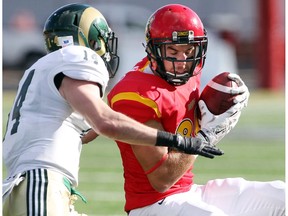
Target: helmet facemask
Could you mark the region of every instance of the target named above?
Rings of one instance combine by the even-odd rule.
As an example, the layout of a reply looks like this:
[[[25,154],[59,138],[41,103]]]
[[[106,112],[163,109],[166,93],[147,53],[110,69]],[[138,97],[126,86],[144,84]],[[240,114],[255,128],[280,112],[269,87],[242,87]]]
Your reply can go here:
[[[97,30],[97,34],[94,34],[94,37],[90,37],[93,38],[89,40],[89,47],[93,50],[100,56],[101,56],[104,62],[109,73],[109,77],[112,78],[114,77],[118,69],[119,63],[119,56],[117,55],[118,43],[118,39],[119,38],[115,37],[115,33],[109,28],[104,28],[104,30],[103,31],[103,26],[98,25],[97,23],[93,23],[93,27]]]
[[[173,31],[171,38],[155,38],[148,40],[147,44],[146,51],[148,55],[148,58],[153,59],[157,62],[157,68],[153,71],[156,73],[168,82],[174,85],[181,85],[186,83],[189,79],[191,77],[199,74],[204,65],[206,56],[207,46],[208,41],[205,33],[205,37],[195,37],[192,31],[187,31],[179,32]],[[166,55],[166,47],[172,44],[182,44],[184,45],[189,44],[193,45],[194,49],[194,55],[184,60],[179,60],[175,58]],[[177,73],[175,65],[176,62],[185,62],[190,65],[190,69],[184,73]],[[164,61],[168,61],[172,63],[173,67],[173,71],[167,71],[164,65]]]
[[[110,76],[110,78],[113,78],[118,70],[120,58],[119,57],[117,54],[118,44],[118,39],[119,38],[115,37],[114,32],[110,32],[109,35],[107,42],[105,43],[106,47],[106,52],[102,58],[103,58]]]

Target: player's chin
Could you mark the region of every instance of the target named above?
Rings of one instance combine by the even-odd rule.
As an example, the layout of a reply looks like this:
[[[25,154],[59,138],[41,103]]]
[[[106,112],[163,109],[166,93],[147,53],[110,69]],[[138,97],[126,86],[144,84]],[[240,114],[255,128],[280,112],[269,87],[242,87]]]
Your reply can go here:
[[[178,67],[180,68],[175,68],[176,75],[177,74],[184,74],[188,73],[189,69],[188,71],[188,68]]]
[[[183,76],[184,77],[188,75],[189,73],[189,72],[185,70],[186,71],[181,70],[177,70],[176,72],[175,70],[175,74],[180,77]]]

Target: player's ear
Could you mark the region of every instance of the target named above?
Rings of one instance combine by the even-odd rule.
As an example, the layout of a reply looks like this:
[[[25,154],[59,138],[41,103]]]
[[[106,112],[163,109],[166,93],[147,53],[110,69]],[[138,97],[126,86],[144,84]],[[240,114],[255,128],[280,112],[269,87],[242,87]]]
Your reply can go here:
[[[153,59],[150,60],[151,64],[150,65],[152,70],[155,71],[157,68],[157,62]]]

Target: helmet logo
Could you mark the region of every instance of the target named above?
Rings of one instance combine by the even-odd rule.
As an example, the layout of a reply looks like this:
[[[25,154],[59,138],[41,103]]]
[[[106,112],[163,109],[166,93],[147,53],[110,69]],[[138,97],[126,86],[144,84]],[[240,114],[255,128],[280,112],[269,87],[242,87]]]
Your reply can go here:
[[[173,31],[172,34],[172,40],[173,42],[182,41],[188,40],[189,42],[194,40],[194,32],[191,30],[187,31]]]
[[[58,37],[56,35],[54,39],[57,46],[64,47],[69,46],[74,44],[73,37],[74,36],[68,36]]]

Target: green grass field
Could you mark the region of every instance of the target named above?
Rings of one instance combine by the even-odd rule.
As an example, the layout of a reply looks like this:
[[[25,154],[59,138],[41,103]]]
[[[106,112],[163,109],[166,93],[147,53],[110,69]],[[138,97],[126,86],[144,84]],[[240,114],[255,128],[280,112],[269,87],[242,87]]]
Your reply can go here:
[[[194,181],[198,184],[203,184],[209,179],[233,177],[243,177],[249,180],[255,180],[266,181],[278,179],[285,180],[285,101],[284,94],[265,92],[251,92],[250,100],[247,108],[242,112],[242,116],[234,130],[228,135],[223,140],[219,145],[226,153],[222,156],[212,160],[198,157],[194,170],[195,176]],[[79,178],[80,182],[78,189],[89,201],[86,205],[79,199],[76,205],[76,209],[89,215],[126,215],[123,210],[124,200],[123,183],[122,166],[120,156],[116,145],[114,142],[103,137],[98,137],[95,141],[83,147]],[[3,91],[3,129],[5,129],[7,113],[11,105],[15,93]],[[3,177],[5,177],[5,168],[3,168]]]

